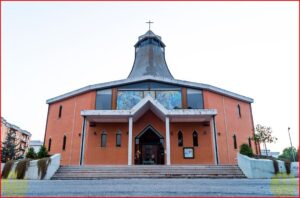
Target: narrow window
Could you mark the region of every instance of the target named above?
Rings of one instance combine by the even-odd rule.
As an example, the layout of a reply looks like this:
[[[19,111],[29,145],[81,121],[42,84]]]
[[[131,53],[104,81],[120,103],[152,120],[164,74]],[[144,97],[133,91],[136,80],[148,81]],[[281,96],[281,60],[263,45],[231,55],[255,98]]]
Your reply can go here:
[[[52,150],[51,149],[51,141],[52,143],[51,137],[48,142],[48,151]]]
[[[193,133],[193,146],[198,146],[198,134],[195,130]]]
[[[121,131],[118,131],[116,135],[116,145],[117,147],[121,147]]]
[[[66,137],[67,139],[66,135],[64,135],[63,140],[63,144],[62,149],[65,150],[66,148]]]
[[[58,117],[61,118],[62,112],[62,105],[60,105],[59,110],[59,112]]]
[[[237,105],[237,109],[239,117],[240,119],[241,117],[241,108],[239,104]]]
[[[237,144],[236,135],[234,133],[233,137],[234,149],[237,149]]]
[[[101,137],[101,147],[106,147],[107,139],[107,134],[104,130],[104,132],[102,132]]]
[[[178,134],[178,146],[181,147],[183,146],[183,135],[181,131],[179,131]]]
[[[252,148],[251,142],[251,138],[249,136],[248,141],[249,147]]]

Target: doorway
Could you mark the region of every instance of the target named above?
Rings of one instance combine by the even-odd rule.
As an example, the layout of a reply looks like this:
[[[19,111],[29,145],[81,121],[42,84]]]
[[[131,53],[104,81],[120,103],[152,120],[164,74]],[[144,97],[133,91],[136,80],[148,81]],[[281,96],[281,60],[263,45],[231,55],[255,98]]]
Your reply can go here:
[[[135,139],[135,164],[142,165],[159,165],[164,164],[164,137],[155,129],[150,125],[148,125]]]

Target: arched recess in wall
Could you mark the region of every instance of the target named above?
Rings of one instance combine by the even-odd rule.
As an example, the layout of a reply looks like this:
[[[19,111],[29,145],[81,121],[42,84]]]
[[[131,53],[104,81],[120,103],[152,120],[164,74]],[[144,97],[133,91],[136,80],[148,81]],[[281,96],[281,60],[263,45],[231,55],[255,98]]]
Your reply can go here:
[[[181,147],[183,146],[183,135],[181,129],[178,133],[178,146]]]

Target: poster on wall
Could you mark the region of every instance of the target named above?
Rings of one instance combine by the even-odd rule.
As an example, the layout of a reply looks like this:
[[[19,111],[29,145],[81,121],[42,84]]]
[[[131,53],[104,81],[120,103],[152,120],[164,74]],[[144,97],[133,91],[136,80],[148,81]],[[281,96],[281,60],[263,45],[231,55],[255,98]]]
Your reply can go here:
[[[187,159],[193,159],[194,157],[194,148],[192,147],[184,147],[183,150],[184,158]]]

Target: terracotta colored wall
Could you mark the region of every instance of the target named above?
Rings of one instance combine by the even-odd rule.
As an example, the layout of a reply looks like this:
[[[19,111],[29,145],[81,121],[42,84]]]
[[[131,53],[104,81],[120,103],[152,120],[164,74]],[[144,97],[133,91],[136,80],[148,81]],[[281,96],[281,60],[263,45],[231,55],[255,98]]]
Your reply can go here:
[[[212,143],[212,135],[211,131],[210,126],[203,126],[203,123],[171,123],[170,131],[171,135],[170,137],[171,143],[171,164],[214,164],[214,157]],[[194,147],[194,155],[194,159],[184,159],[183,152],[183,148],[184,147],[193,147],[193,139],[192,135],[195,130],[198,132],[198,146]],[[182,148],[178,146],[178,131],[181,130],[183,134],[183,146]]]
[[[219,152],[219,159],[221,164],[236,164],[237,162],[236,156],[239,150],[239,146],[243,143],[248,143],[248,138],[253,136],[253,130],[254,130],[251,118],[251,107],[249,103],[244,102],[228,97],[224,96],[211,92],[207,91],[203,91],[204,103],[205,108],[217,109],[216,123],[217,133],[219,133],[217,137]],[[233,136],[235,133],[237,140],[237,149],[234,149]],[[241,108],[241,118],[239,117],[237,109],[238,103]],[[252,140],[252,147],[255,151],[255,146]]]
[[[97,123],[95,127],[90,127],[88,123],[88,125],[86,137],[84,165],[107,164],[120,164],[127,165],[128,161],[127,159],[128,147],[128,123]],[[101,135],[104,130],[107,135],[107,142],[106,147],[101,147]],[[121,147],[116,147],[116,134],[119,129],[121,132]]]
[[[79,165],[79,160],[81,139],[80,135],[82,131],[82,125],[83,119],[80,114],[81,110],[95,109],[95,102],[96,92],[93,91],[70,98],[51,104],[50,103],[47,121],[47,125],[45,137],[45,145],[47,149],[50,137],[52,140],[50,154],[61,153],[62,158],[60,163],[63,165],[70,165],[68,164]],[[63,152],[62,148],[63,144],[63,138],[65,134],[67,138],[66,144],[66,148]],[[61,118],[58,118],[59,108],[62,104],[62,113]]]

